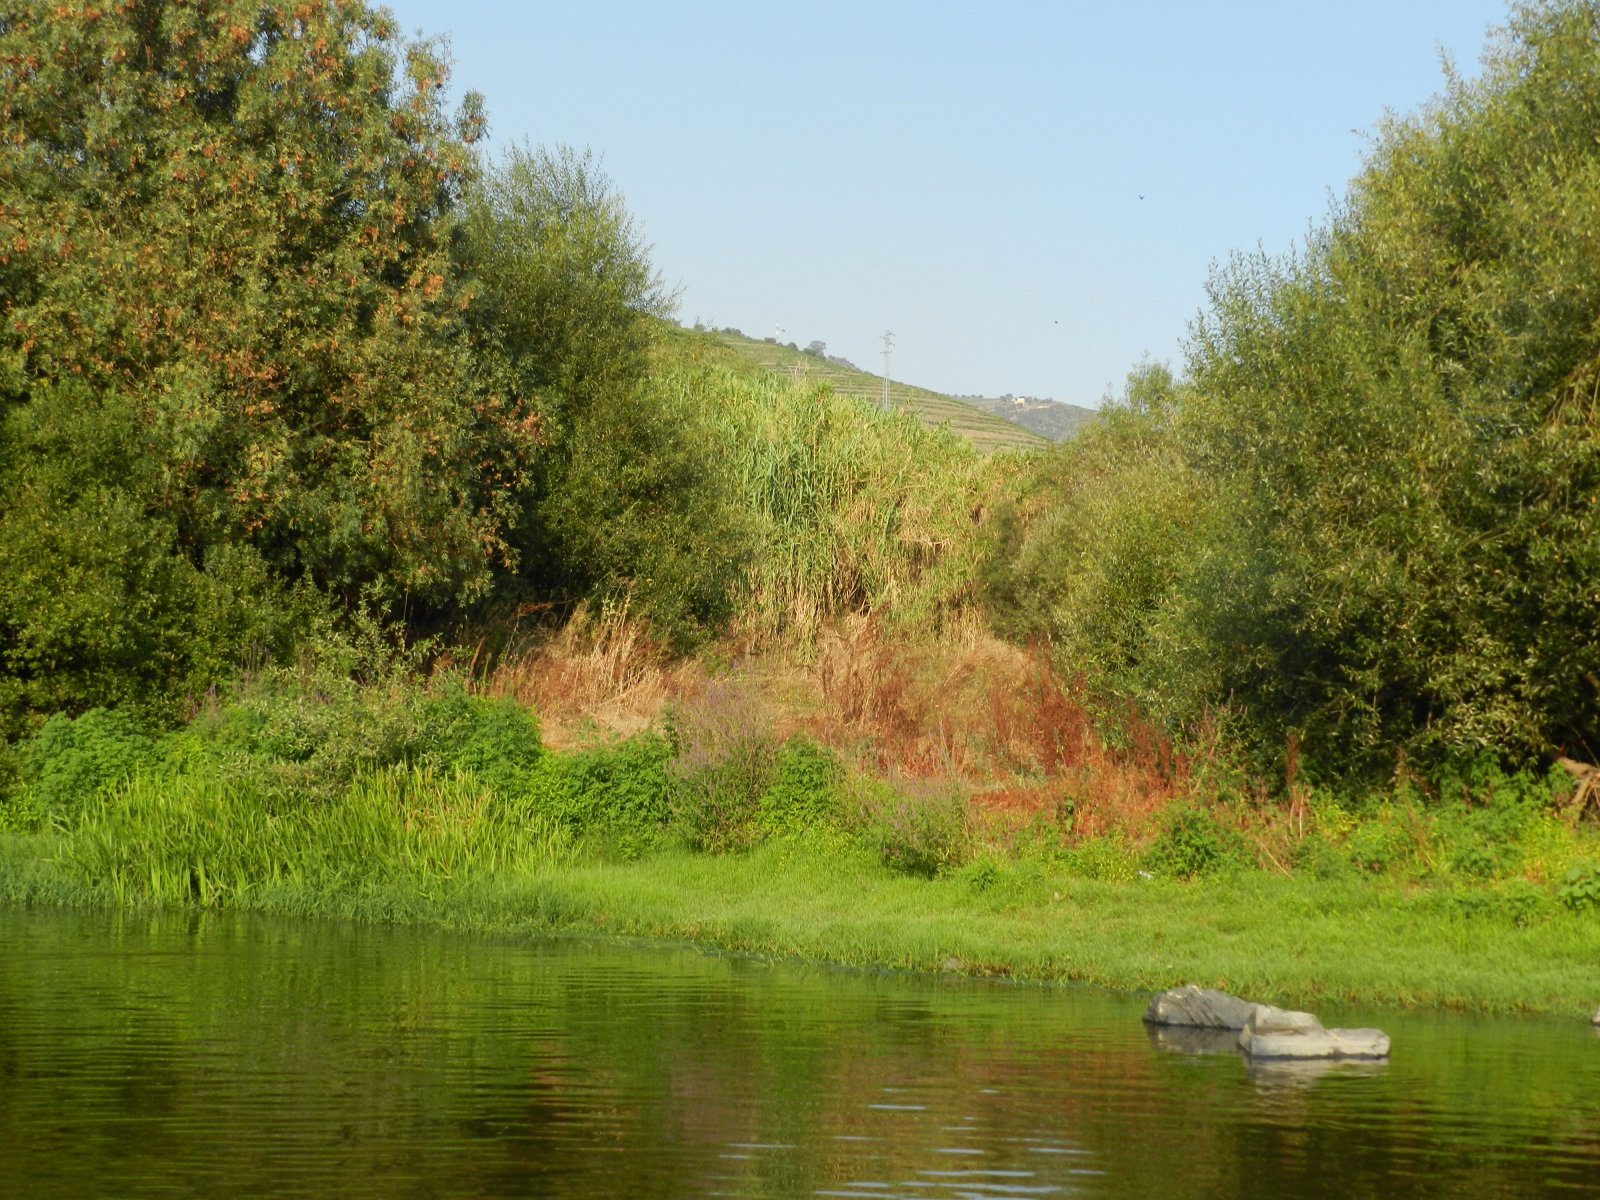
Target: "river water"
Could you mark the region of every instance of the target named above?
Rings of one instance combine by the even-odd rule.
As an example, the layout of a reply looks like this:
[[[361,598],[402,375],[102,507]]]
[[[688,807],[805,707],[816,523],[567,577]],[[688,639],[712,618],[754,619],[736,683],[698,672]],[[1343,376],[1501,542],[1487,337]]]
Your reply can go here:
[[[0,1196],[631,1197],[1459,1197],[1600,1194],[1600,1038],[1583,1022],[1326,1010],[1329,1023],[1382,1025],[1394,1038],[1393,1060],[1383,1067],[1252,1071],[1235,1053],[1187,1054],[1154,1043],[1139,1020],[1145,998],[1084,989],[1045,989],[752,962],[657,945],[483,937],[225,915],[85,916],[0,909]]]

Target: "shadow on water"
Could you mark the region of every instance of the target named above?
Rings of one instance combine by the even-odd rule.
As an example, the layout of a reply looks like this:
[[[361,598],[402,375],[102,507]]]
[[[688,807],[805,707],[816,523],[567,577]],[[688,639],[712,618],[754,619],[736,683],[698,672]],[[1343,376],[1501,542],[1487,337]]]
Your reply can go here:
[[[1153,1037],[1139,1019],[1146,998],[777,966],[669,948],[586,941],[525,941],[225,915],[92,916],[0,911],[0,1195],[50,1197],[187,1195],[496,1196],[1070,1196],[1230,1195],[1493,1197],[1600,1191],[1600,1045],[1589,1028],[1548,1020],[1483,1020],[1433,1015],[1325,1013],[1343,1024],[1382,1024],[1395,1038],[1388,1064],[1247,1064],[1228,1042]]]

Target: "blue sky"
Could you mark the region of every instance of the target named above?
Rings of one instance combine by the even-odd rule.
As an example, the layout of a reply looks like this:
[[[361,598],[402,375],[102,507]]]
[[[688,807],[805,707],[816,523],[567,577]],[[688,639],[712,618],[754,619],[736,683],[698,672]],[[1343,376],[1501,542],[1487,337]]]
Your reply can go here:
[[[804,344],[816,338],[867,369],[881,370],[880,334],[895,331],[894,377],[951,393],[1030,394],[1092,405],[1144,355],[1180,364],[1185,328],[1202,306],[1210,267],[1237,251],[1288,251],[1344,191],[1385,112],[1410,113],[1442,87],[1441,51],[1472,75],[1489,29],[1505,19],[1502,0],[1342,0],[1338,3],[815,3],[514,3],[491,0],[390,0],[405,30],[449,37],[457,84],[486,94],[493,141],[593,148],[653,245],[657,268],[682,290],[680,317]]]

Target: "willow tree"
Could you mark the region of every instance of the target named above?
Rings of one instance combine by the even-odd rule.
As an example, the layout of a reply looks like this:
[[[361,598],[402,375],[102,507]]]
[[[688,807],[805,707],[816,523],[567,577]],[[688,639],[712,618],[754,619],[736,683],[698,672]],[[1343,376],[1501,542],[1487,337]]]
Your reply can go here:
[[[1212,661],[1219,692],[1250,708],[1268,739],[1300,735],[1326,763],[1392,763],[1395,749],[1450,755],[1490,753],[1523,760],[1558,751],[1592,759],[1600,750],[1600,418],[1600,2],[1551,0],[1516,5],[1474,80],[1451,75],[1442,96],[1415,115],[1390,119],[1332,222],[1290,260],[1240,259],[1219,275],[1190,351],[1189,441],[1196,469],[1222,482],[1235,536],[1207,549],[1182,587],[1195,621],[1188,642]]]

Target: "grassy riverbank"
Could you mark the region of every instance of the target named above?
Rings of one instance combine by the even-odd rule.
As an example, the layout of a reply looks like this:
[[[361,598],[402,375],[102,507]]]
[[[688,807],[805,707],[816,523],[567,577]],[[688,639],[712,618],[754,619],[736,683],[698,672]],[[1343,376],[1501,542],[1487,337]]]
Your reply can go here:
[[[625,864],[537,853],[494,872],[448,880],[417,874],[315,884],[280,879],[249,890],[230,902],[237,908],[278,914],[331,916],[503,933],[592,933],[686,940],[736,953],[847,965],[1146,990],[1195,981],[1292,1006],[1326,1001],[1587,1016],[1599,991],[1600,925],[1591,915],[1552,911],[1522,922],[1461,890],[1273,876],[1259,872],[1199,881],[1082,879],[1031,864],[988,865],[929,881],[893,873],[859,852],[791,840],[720,858],[676,849]],[[49,859],[65,850],[60,838],[37,835],[0,840],[0,896],[12,903],[104,903],[104,894],[68,877]]]
[[[115,710],[54,719],[20,748],[11,795],[0,809],[0,902],[94,907],[239,909],[519,933],[584,932],[688,940],[733,952],[839,964],[1144,989],[1198,981],[1290,1006],[1324,1001],[1586,1015],[1600,990],[1600,838],[1561,772],[1509,774],[1488,762],[1359,797],[1298,786],[1289,805],[1254,793],[1215,763],[1124,726],[1120,747],[1097,732],[1071,691],[998,646],[945,666],[866,640],[821,653],[810,674],[778,664],[665,678],[601,652],[621,635],[614,629],[588,650],[569,642],[518,664],[501,690],[567,694],[586,713],[617,711],[586,690],[584,671],[598,662],[629,696],[658,692],[656,712],[628,737],[567,717],[552,750],[533,706],[444,672],[426,681],[404,663],[368,664],[359,683],[341,662],[265,673],[221,695],[178,731],[152,736]],[[986,698],[963,706],[963,687]]]

